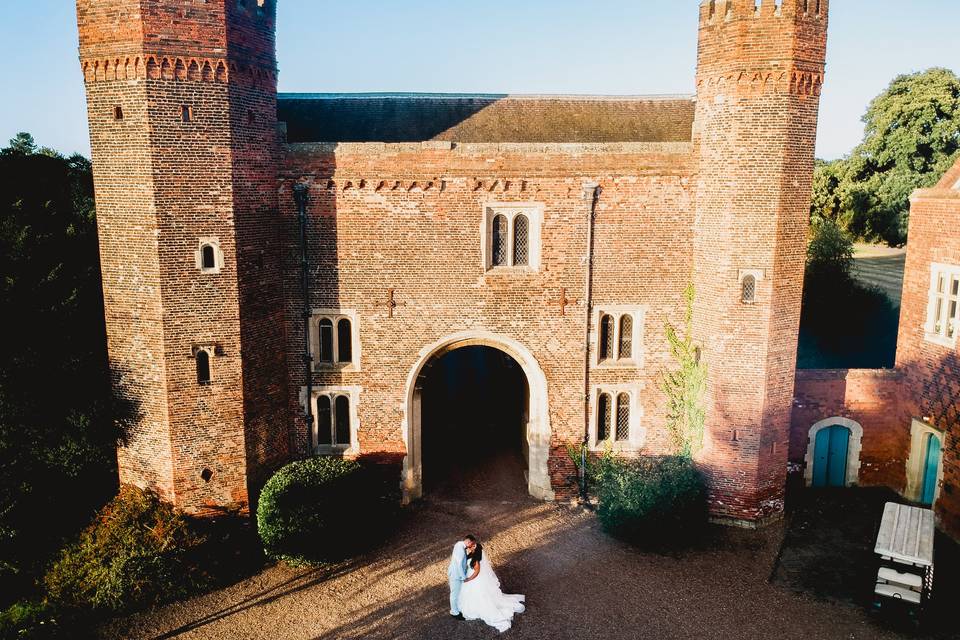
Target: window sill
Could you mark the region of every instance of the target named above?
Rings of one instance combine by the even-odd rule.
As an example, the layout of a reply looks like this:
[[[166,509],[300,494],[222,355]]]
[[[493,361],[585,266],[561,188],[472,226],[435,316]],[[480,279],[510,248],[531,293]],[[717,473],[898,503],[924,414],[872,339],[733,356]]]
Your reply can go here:
[[[609,450],[615,453],[640,453],[643,448],[643,444],[627,440],[616,442],[604,441],[597,443],[593,443],[589,450],[594,453],[604,453]]]
[[[540,274],[540,270],[529,266],[499,266],[495,267],[488,267],[483,275],[508,276],[532,276]]]
[[[640,369],[642,366],[642,361],[631,359],[624,359],[622,360],[603,360],[595,363],[595,367],[598,369]]]
[[[360,372],[360,365],[352,363],[340,363],[338,364],[314,364],[313,369],[314,373],[343,372]]]
[[[949,348],[956,348],[957,344],[957,338],[947,338],[938,334],[925,332],[924,336],[924,340],[930,343]]]
[[[356,453],[355,447],[343,445],[344,446],[335,446],[323,445],[314,448],[314,455],[325,456],[338,456],[351,455]]]

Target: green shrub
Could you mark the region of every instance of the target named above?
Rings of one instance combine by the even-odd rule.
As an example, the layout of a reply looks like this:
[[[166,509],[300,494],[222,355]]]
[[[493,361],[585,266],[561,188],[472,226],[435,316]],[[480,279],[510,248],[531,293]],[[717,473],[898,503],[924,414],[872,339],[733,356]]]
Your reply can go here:
[[[291,463],[278,471],[266,484],[259,499],[257,518],[258,529],[266,553],[272,557],[294,563],[328,562],[343,559],[386,536],[395,521],[399,506],[398,483],[392,467],[384,468],[337,458],[317,457]]]
[[[207,580],[196,567],[195,555],[204,540],[191,531],[186,519],[154,494],[131,487],[124,487],[118,496],[100,512],[93,523],[81,533],[79,539],[65,548],[44,578],[48,596],[56,603],[71,607],[117,611],[137,606],[156,604],[189,595]]]
[[[45,602],[22,601],[14,604],[4,611],[0,612],[0,640],[45,640],[68,635],[62,632],[53,606]]]
[[[684,457],[648,457],[629,460],[606,456],[600,459],[596,490],[599,500],[598,516],[604,528],[608,533],[637,544],[656,546],[685,542],[702,530],[707,521],[707,491],[706,480],[690,458]]]

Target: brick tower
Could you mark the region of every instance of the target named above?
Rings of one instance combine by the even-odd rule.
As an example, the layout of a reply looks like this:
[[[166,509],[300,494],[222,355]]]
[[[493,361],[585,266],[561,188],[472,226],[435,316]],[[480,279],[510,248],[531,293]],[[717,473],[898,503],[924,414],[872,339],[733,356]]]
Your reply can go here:
[[[697,102],[693,141],[698,167],[694,246],[695,330],[709,369],[706,446],[702,458],[712,474],[714,517],[758,524],[781,513],[787,466],[787,453],[819,99],[825,63],[828,0],[714,0],[701,3],[697,80]]]
[[[289,454],[289,433],[279,260],[276,173],[278,153],[276,131],[275,0],[77,0],[81,59],[85,79],[94,167],[110,359],[118,385],[137,403],[139,416],[119,454],[121,481],[152,488],[188,511],[205,512],[232,505],[246,509],[263,476]]]

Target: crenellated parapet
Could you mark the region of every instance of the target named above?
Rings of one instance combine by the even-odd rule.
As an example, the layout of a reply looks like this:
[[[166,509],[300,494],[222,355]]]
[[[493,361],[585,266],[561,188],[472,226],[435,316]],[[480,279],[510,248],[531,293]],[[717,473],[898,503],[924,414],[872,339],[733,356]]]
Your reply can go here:
[[[232,80],[240,85],[254,88],[275,89],[277,80],[275,70],[251,65],[240,64],[223,58],[210,58],[149,55],[141,56],[130,56],[82,60],[81,65],[85,83],[136,80],[159,80],[212,83],[226,83]]]
[[[790,18],[817,21],[825,18],[828,13],[828,6],[829,0],[702,0],[700,9],[701,15],[701,26],[716,24],[721,21],[729,21],[739,18],[750,18],[756,20]]]

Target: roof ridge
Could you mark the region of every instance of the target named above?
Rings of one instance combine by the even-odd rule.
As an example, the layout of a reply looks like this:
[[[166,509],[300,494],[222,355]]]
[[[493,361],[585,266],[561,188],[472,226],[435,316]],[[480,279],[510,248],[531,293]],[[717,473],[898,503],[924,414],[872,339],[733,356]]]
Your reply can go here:
[[[575,94],[504,94],[482,93],[428,93],[406,92],[311,93],[279,92],[278,99],[309,99],[313,100],[356,99],[477,99],[504,100],[517,100],[618,101],[661,101],[694,100],[696,94],[651,94],[647,95]]]

